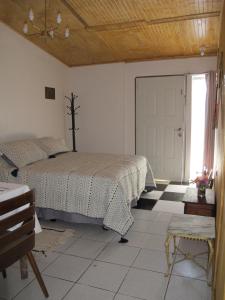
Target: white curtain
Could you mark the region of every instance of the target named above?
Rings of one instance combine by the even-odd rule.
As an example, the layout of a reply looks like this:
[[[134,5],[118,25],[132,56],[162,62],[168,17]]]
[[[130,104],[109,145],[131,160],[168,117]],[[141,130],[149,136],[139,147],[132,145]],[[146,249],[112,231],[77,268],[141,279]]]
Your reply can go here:
[[[207,88],[206,97],[205,118],[205,136],[204,147],[203,166],[206,167],[209,171],[214,168],[213,167],[214,153],[215,131],[215,121],[216,99],[216,72],[214,71],[210,71],[210,72],[206,74],[206,84]]]

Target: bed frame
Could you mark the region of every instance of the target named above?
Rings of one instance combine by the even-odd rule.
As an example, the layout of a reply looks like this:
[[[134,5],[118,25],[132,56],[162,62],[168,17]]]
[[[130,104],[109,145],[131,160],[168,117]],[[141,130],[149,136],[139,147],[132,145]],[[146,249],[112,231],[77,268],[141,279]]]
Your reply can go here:
[[[59,220],[71,223],[84,223],[93,224],[101,226],[103,230],[111,230],[103,225],[103,218],[95,218],[89,217],[76,213],[72,213],[61,211],[56,210],[48,208],[40,208],[36,207],[36,211],[39,218],[41,219],[53,221]],[[118,243],[126,243],[129,241],[123,236],[122,235]],[[131,202],[131,207],[133,207],[137,205],[137,203],[138,199],[136,199]]]

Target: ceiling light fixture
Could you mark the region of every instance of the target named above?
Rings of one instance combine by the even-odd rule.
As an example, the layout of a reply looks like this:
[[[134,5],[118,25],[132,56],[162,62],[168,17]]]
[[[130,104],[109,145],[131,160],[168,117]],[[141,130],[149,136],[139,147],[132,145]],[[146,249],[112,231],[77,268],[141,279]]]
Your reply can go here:
[[[23,26],[23,30],[24,34],[27,34],[28,32],[28,25],[26,21]]]
[[[63,36],[58,32],[58,27],[62,22],[62,16],[59,10],[56,16],[56,25],[54,26],[48,26],[47,21],[47,0],[45,0],[44,15],[44,24],[42,28],[41,28],[35,24],[33,22],[35,18],[34,13],[32,8],[29,9],[28,16],[28,20],[24,22],[23,29],[23,33],[28,36],[37,36],[44,37],[46,41],[47,39],[48,38],[53,39],[54,37],[63,38],[67,39],[70,35],[70,30],[68,26],[65,28]],[[29,33],[30,28],[28,27],[32,27],[35,32],[31,33]]]
[[[200,47],[199,51],[200,49],[200,55],[203,56],[205,55],[206,48],[207,47],[204,46]]]
[[[62,17],[60,12],[58,12],[57,15],[56,20],[57,24],[60,24],[62,21]]]
[[[30,9],[28,15],[30,21],[32,22],[34,19],[34,14],[32,9]]]

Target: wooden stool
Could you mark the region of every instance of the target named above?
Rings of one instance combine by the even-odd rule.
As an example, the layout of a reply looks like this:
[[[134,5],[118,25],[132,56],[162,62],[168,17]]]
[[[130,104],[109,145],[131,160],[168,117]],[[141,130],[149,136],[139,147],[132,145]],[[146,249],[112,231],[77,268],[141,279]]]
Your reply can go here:
[[[165,276],[168,276],[172,268],[173,264],[178,263],[186,259],[190,259],[191,260],[206,271],[207,279],[209,285],[211,284],[209,281],[209,273],[212,262],[214,251],[215,229],[215,218],[211,217],[198,216],[192,215],[174,215],[172,218],[168,227],[167,236],[165,242],[165,246],[168,268],[168,270]],[[180,249],[176,243],[176,238],[182,238],[192,240],[204,241],[207,242],[209,250],[208,252],[200,253],[193,255],[190,253],[185,253]],[[183,258],[176,262],[172,263],[170,261],[170,242],[173,238],[174,246],[174,254],[178,252],[184,256]],[[208,254],[208,262],[206,268],[196,261],[195,257],[206,253]]]

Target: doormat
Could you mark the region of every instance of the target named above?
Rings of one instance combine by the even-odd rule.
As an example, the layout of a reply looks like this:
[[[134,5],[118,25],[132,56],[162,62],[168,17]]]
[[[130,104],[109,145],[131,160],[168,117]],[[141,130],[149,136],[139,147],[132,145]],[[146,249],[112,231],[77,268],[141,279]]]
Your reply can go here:
[[[33,251],[36,252],[42,252],[42,253],[54,251],[58,246],[65,244],[68,239],[72,238],[75,234],[75,230],[71,229],[66,229],[42,227],[42,232],[38,234],[35,235],[35,247]]]

